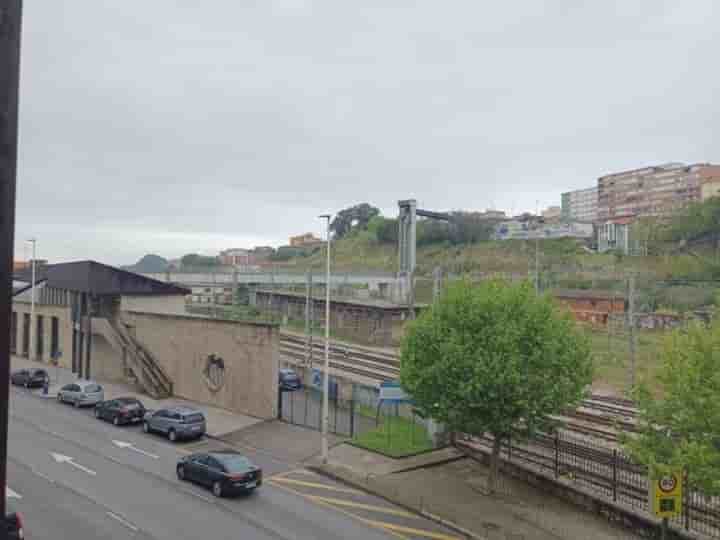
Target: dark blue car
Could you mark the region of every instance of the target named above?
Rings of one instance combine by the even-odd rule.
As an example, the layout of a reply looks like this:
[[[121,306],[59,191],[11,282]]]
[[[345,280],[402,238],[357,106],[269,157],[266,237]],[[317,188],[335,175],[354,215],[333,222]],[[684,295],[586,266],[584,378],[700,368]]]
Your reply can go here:
[[[279,383],[281,390],[286,391],[293,391],[302,388],[302,383],[300,378],[298,374],[293,370],[288,368],[284,368],[279,370]]]

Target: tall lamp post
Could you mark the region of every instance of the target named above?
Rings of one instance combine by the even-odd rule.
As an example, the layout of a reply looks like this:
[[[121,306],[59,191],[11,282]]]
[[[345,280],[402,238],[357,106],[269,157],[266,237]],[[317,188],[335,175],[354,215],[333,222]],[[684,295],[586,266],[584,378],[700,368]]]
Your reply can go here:
[[[329,416],[329,354],[330,332],[330,280],[331,276],[330,271],[330,250],[331,246],[330,229],[330,214],[325,214],[318,217],[326,220],[326,243],[327,247],[326,268],[326,292],[325,315],[325,337],[324,360],[323,395],[322,418],[322,450],[321,452],[323,464],[328,462],[329,447],[328,442]]]
[[[32,279],[31,288],[31,312],[30,317],[29,340],[28,353],[31,357],[30,352],[35,348],[34,337],[35,315],[35,301],[36,295],[35,291],[36,281],[36,244],[37,240],[35,238],[27,239],[27,242],[32,244],[31,281]]]

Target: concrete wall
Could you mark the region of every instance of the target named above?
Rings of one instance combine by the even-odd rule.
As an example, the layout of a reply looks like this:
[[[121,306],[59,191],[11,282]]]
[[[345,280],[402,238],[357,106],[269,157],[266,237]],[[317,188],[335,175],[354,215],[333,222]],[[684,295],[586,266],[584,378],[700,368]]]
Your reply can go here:
[[[121,296],[121,311],[134,311],[150,313],[173,314],[186,314],[186,308],[185,295],[141,295],[139,296]]]
[[[279,333],[276,325],[242,323],[201,318],[197,317],[135,312],[125,312],[122,319],[130,326],[129,330],[165,370],[173,381],[174,392],[177,396],[261,418],[271,419],[276,417],[279,350]],[[214,354],[224,359],[225,369],[224,382],[219,389],[211,390],[204,373],[209,354]]]
[[[128,382],[125,373],[125,366],[120,353],[101,335],[93,332],[91,371],[90,375],[92,379],[114,382]]]
[[[60,359],[60,366],[70,368],[72,360],[72,326],[70,308],[65,306],[45,305],[36,303],[35,310],[35,319],[33,323],[33,335],[30,345],[29,357],[47,363],[51,362],[51,322],[53,317],[58,317],[58,347],[63,353]],[[16,300],[12,303],[12,311],[17,314],[16,341],[17,346],[15,354],[22,357],[23,324],[24,314],[31,314],[31,304]],[[39,316],[43,316],[43,323],[42,327],[44,344],[42,354],[38,357],[36,348],[37,338],[37,331],[36,322]]]

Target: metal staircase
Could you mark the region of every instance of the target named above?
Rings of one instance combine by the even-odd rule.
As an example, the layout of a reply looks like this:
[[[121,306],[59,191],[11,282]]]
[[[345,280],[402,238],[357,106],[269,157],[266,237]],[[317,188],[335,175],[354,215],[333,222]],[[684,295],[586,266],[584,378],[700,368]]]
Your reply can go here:
[[[125,358],[127,364],[132,370],[143,390],[154,399],[163,399],[173,395],[173,381],[161,366],[143,346],[128,330],[127,326],[118,315],[110,318],[94,319],[93,324],[94,330],[99,331]]]

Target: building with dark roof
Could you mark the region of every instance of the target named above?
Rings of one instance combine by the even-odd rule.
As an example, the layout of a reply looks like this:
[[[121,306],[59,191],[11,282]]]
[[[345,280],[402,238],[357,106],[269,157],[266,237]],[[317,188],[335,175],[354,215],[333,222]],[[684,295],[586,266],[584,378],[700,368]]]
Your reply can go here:
[[[71,369],[79,378],[129,383],[157,399],[176,396],[269,420],[276,417],[278,374],[278,325],[217,320],[187,314],[185,307],[190,290],[172,283],[160,281],[93,261],[79,261],[38,267],[34,284],[27,268],[14,274],[11,338],[11,350],[14,355]],[[219,379],[208,382],[207,363],[211,356],[223,358],[223,373],[213,373]],[[34,293],[35,309],[31,308]]]
[[[93,374],[93,342],[95,338],[93,323],[106,324],[118,333],[122,331],[122,312],[136,310],[154,313],[177,314],[185,313],[185,297],[190,293],[188,289],[159,281],[93,261],[74,262],[39,266],[36,270],[34,288],[31,269],[25,268],[15,273],[13,283],[13,303],[11,337],[11,352],[36,360],[57,363],[70,368],[81,377],[90,378]],[[158,394],[171,393],[171,383],[163,380],[163,375],[158,369],[154,381]],[[33,293],[35,297],[35,312],[31,309]]]

